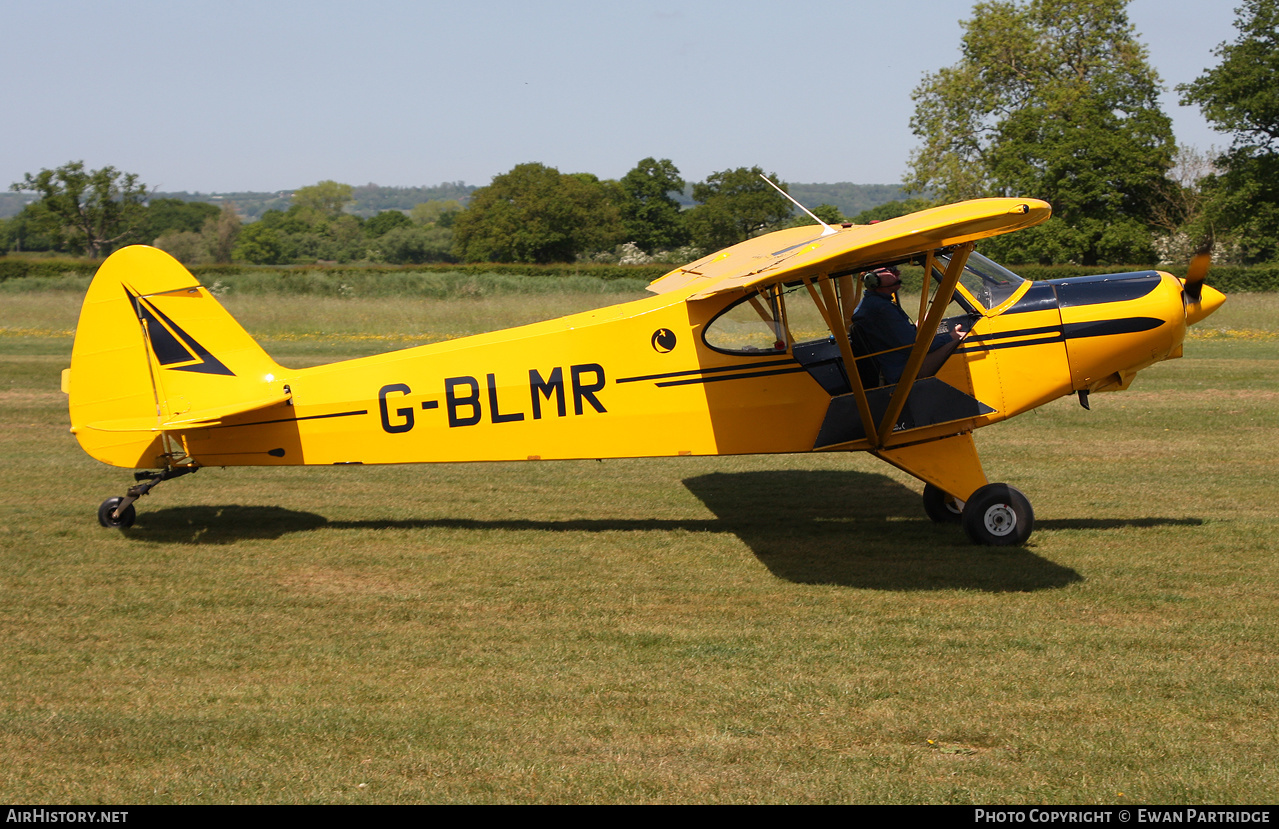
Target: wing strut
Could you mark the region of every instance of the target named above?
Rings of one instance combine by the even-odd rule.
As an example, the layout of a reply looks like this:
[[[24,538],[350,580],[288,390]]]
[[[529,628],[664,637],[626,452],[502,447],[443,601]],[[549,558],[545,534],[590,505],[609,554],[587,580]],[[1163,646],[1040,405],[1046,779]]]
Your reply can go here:
[[[836,296],[831,279],[818,277],[821,290],[820,296],[810,277],[802,279],[815,304],[821,312],[838,346],[845,366],[845,370],[867,438],[873,447],[879,445],[870,405],[858,371],[848,335],[843,311]]]
[[[925,320],[928,301],[928,294],[927,287],[931,279],[931,275],[935,266],[935,251],[930,250],[927,254],[926,260],[924,264],[924,280],[920,295],[920,304],[916,320]]]
[[[974,248],[973,241],[959,246],[952,255],[949,266],[933,298],[926,317],[918,321],[916,340],[904,369],[877,430],[877,434],[890,436],[918,374],[931,342],[936,335],[947,307],[958,283],[969,255]],[[877,441],[874,430],[867,429],[867,436],[873,446],[881,447],[885,444]],[[925,272],[922,294],[926,295],[931,269]],[[864,396],[864,391],[859,398],[859,405]],[[932,257],[930,252],[929,259],[930,265]]]

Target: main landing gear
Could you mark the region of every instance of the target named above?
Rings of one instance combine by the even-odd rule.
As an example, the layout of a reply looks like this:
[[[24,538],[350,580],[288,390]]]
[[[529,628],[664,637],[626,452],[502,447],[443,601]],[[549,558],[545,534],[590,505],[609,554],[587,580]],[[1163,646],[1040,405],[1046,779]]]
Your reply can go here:
[[[198,471],[198,465],[188,467],[171,467],[159,472],[145,471],[134,472],[134,479],[139,482],[129,489],[124,497],[112,497],[105,500],[98,508],[98,520],[103,527],[124,529],[132,526],[136,518],[136,511],[133,505],[136,500],[147,493],[161,482]]]
[[[925,511],[932,520],[939,523],[960,523],[973,543],[995,546],[1018,546],[1025,543],[1033,530],[1034,516],[1030,501],[1018,490],[1001,482],[982,486],[965,502],[959,501],[932,484],[925,484],[923,499]]]

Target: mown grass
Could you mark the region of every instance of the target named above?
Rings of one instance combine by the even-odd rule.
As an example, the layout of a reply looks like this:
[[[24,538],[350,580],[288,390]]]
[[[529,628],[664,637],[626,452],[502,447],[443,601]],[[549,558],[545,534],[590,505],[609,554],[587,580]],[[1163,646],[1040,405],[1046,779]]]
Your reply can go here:
[[[10,802],[728,802],[1129,803],[1274,802],[1279,796],[1276,756],[1279,486],[1279,332],[1272,295],[1235,297],[1205,325],[1228,333],[1189,340],[1185,357],[1145,371],[1127,393],[1093,396],[1091,413],[1066,399],[977,435],[989,475],[1024,489],[1035,503],[1038,530],[1025,550],[982,549],[924,518],[915,481],[867,457],[838,455],[322,469],[210,469],[161,487],[141,502],[137,526],[126,534],[97,527],[96,503],[123,490],[129,475],[87,459],[69,436],[57,374],[67,363],[79,297],[50,291],[0,297],[0,470],[7,489],[0,530],[5,602],[0,607],[0,797]],[[397,345],[355,336],[451,336],[616,299],[567,294],[555,301],[485,296],[439,308],[431,300],[261,298],[238,305],[227,303],[281,360],[316,361]]]

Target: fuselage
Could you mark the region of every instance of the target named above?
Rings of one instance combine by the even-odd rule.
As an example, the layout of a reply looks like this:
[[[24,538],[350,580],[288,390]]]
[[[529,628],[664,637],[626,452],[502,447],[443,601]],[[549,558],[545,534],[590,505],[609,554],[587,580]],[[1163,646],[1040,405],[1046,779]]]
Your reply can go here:
[[[303,370],[280,369],[271,382],[292,393],[288,403],[227,418],[218,426],[173,434],[190,457],[202,465],[391,463],[514,460],[805,452],[817,448],[870,449],[866,439],[817,443],[835,396],[796,357],[796,342],[779,340],[770,347],[732,351],[708,345],[706,332],[737,296],[686,302],[679,296],[661,296],[528,326]],[[978,411],[957,409],[928,416],[929,423],[902,421],[884,443],[889,446],[982,427],[1075,392],[1125,389],[1138,369],[1179,354],[1187,323],[1181,283],[1169,274],[1147,272],[1024,283],[995,307],[986,308],[967,291],[957,291],[971,308],[971,330],[935,378],[981,404]]]
[[[1156,271],[1029,282],[953,241],[978,238],[1044,220],[1050,211],[1042,202],[1000,199],[963,203],[831,234],[798,227],[756,238],[673,271],[652,285],[654,297],[535,324],[302,370],[278,366],[181,264],[154,248],[124,248],[105,262],[87,293],[64,389],[69,392],[72,430],[88,454],[112,465],[139,468],[200,466],[501,461],[891,449],[973,431],[1071,393],[1126,389],[1136,371],[1179,354],[1188,324],[1212,312],[1225,298],[1205,286],[1201,300],[1188,306],[1180,280]],[[929,301],[929,325],[962,324],[966,335],[940,365],[921,366],[907,395],[858,379],[872,356],[855,356],[847,328],[859,293],[855,273],[886,262],[923,264],[925,284],[947,285],[942,301]],[[878,421],[867,431],[862,416]]]

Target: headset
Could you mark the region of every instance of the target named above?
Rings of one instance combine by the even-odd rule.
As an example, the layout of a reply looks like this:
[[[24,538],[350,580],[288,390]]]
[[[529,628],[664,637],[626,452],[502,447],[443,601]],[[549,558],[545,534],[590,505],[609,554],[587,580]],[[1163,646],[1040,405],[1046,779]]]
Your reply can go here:
[[[877,289],[886,285],[884,284],[892,285],[901,283],[900,273],[896,267],[892,266],[888,266],[865,273],[862,278],[864,286],[868,289]],[[888,281],[888,277],[892,277],[892,281]]]

